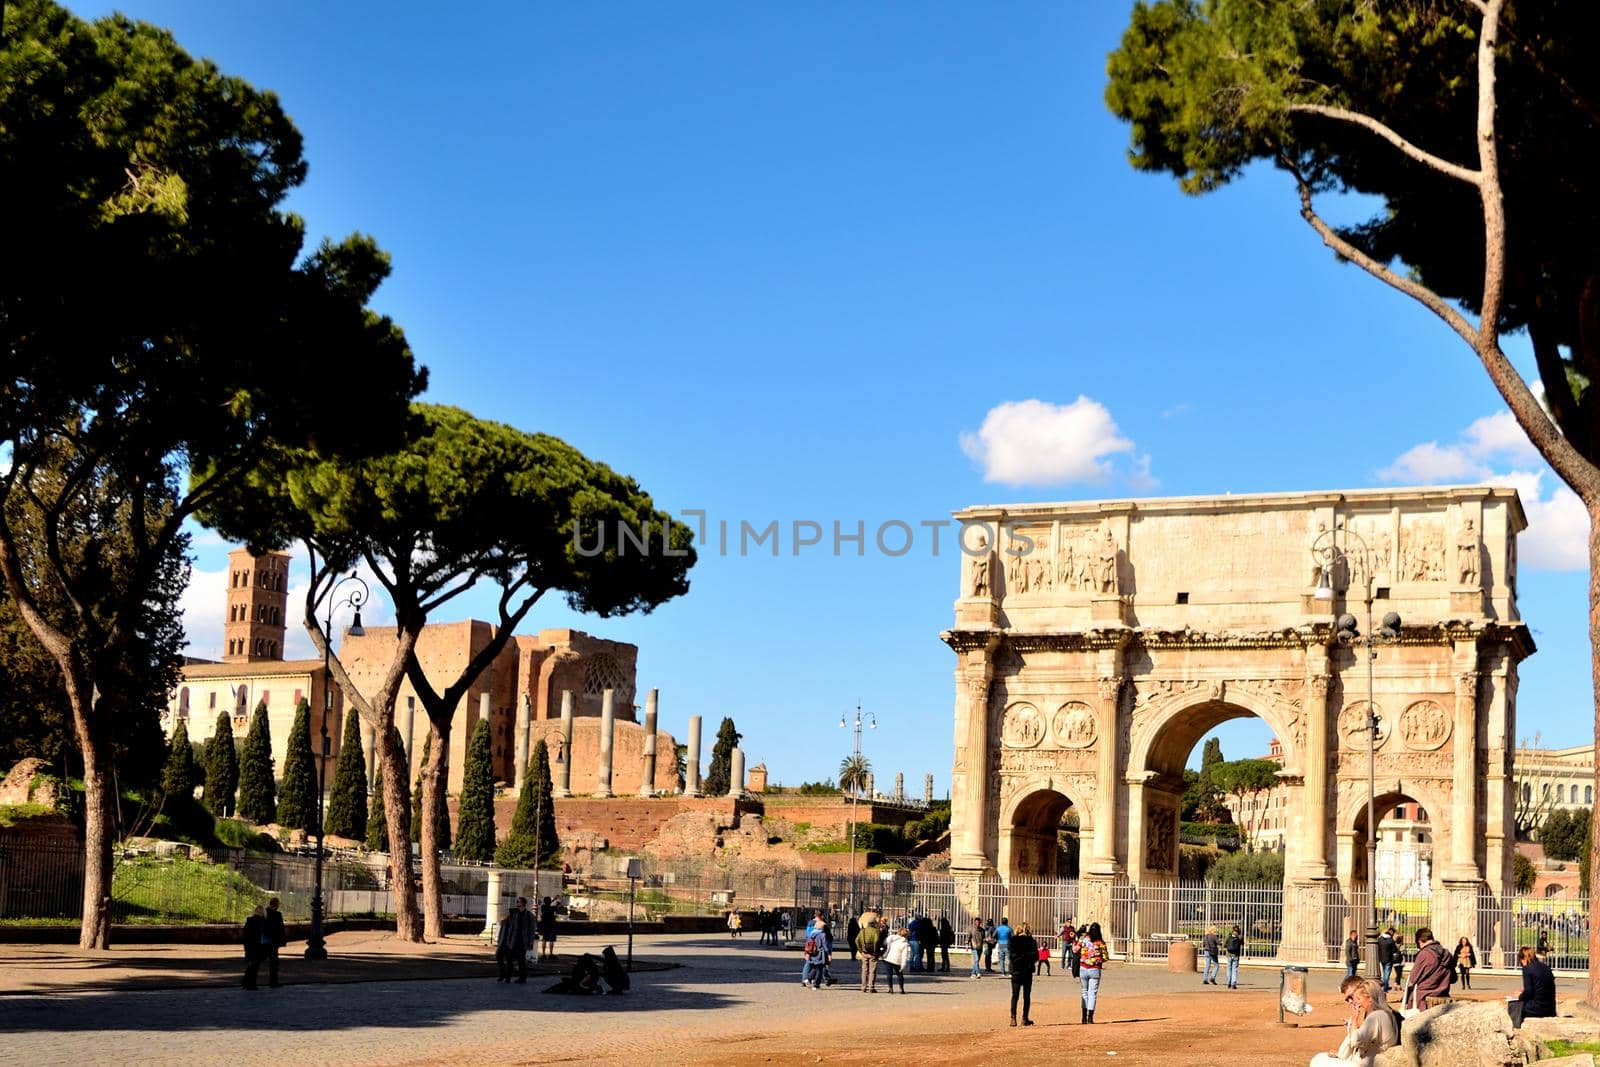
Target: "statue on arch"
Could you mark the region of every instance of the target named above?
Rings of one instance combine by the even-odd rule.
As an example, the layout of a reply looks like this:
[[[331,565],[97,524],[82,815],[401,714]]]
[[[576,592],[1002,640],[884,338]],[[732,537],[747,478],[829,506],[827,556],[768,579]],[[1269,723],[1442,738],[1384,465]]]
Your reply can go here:
[[[1480,538],[1473,519],[1467,517],[1458,533],[1456,542],[1458,579],[1462,586],[1480,586]]]
[[[1118,546],[1109,524],[1104,526],[1097,558],[1097,576],[1100,593],[1118,593],[1118,581],[1117,564]]]

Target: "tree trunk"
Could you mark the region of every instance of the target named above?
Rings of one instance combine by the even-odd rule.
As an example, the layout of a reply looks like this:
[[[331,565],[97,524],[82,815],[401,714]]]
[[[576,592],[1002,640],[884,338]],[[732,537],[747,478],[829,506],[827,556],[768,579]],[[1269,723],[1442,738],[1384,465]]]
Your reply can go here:
[[[112,850],[117,821],[116,812],[117,797],[114,789],[109,746],[92,737],[90,726],[79,709],[74,709],[74,719],[84,763],[85,805],[85,855],[82,915],[79,946],[86,950],[105,950],[110,947],[112,918],[111,909],[113,865]]]
[[[422,775],[422,801],[420,807],[423,822],[420,834],[424,920],[424,940],[437,941],[444,937],[443,922],[442,885],[437,827],[440,813],[446,809],[445,803],[447,783],[444,778],[451,729],[448,719],[442,724],[430,720],[429,762]]]
[[[1600,1009],[1600,877],[1596,877],[1600,869],[1600,836],[1600,803],[1592,806],[1589,833],[1590,847],[1588,860],[1590,877],[1588,951],[1589,966],[1585,1001],[1590,1007]],[[1589,533],[1589,622],[1591,646],[1591,670],[1594,700],[1594,723],[1596,736],[1600,738],[1600,497],[1587,501],[1590,526]],[[1600,793],[1600,766],[1596,768],[1597,793]]]
[[[384,804],[389,844],[391,892],[396,918],[396,932],[399,940],[413,943],[422,941],[422,931],[418,914],[416,894],[411,872],[412,858],[409,821],[410,817],[409,787],[404,752],[394,731],[391,709],[380,724],[378,740],[384,788]]]

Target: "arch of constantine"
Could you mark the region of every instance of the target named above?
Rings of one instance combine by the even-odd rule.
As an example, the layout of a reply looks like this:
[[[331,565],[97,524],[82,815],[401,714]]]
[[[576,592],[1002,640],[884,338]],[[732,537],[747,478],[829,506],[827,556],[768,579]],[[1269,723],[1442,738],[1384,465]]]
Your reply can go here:
[[[961,510],[963,552],[954,627],[941,636],[957,655],[951,873],[975,897],[978,882],[1055,876],[1058,825],[1069,805],[1080,818],[1077,917],[1117,924],[1112,899],[1118,887],[1176,879],[1183,767],[1197,741],[1220,722],[1253,714],[1268,723],[1282,746],[1287,825],[1282,956],[1311,958],[1324,946],[1328,894],[1353,894],[1366,886],[1367,646],[1338,641],[1336,619],[1348,611],[1368,630],[1364,600],[1370,583],[1375,618],[1397,611],[1403,623],[1396,641],[1374,644],[1372,707],[1377,717],[1376,791],[1381,803],[1408,797],[1435,813],[1432,912],[1435,925],[1450,933],[1476,931],[1479,894],[1506,892],[1512,878],[1516,665],[1535,649],[1516,607],[1516,536],[1527,524],[1513,489],[1465,487],[989,506]],[[1314,595],[1325,576],[1333,598]]]

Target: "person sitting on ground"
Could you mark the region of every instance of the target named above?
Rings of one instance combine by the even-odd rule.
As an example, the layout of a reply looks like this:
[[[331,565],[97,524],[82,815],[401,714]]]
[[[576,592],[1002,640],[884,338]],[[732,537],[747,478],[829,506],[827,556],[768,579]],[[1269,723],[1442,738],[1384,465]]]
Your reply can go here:
[[[624,970],[616,953],[612,946],[608,946],[602,951],[601,974],[611,994],[619,994],[627,992],[631,984],[630,978]]]
[[[592,955],[586,952],[575,962],[572,972],[553,986],[544,991],[550,994],[577,995],[588,995],[601,993],[601,968]]]
[[[1425,1010],[1443,999],[1448,999],[1453,976],[1454,963],[1448,951],[1434,940],[1431,929],[1423,927],[1416,931],[1415,938],[1418,948],[1412,967],[1408,993],[1409,1003],[1418,1010]]]
[[[1341,981],[1340,989],[1350,1009],[1344,1038],[1335,1054],[1318,1053],[1310,1062],[1311,1067],[1334,1067],[1338,1065],[1355,1064],[1372,1067],[1379,1053],[1397,1045],[1399,1040],[1399,1023],[1388,1003],[1380,983],[1375,980],[1352,976]]]
[[[1517,1000],[1521,1003],[1523,1018],[1552,1017],[1556,1016],[1556,992],[1553,972],[1547,963],[1537,955],[1534,949],[1526,945],[1519,948],[1517,958],[1523,976],[1523,989]]]

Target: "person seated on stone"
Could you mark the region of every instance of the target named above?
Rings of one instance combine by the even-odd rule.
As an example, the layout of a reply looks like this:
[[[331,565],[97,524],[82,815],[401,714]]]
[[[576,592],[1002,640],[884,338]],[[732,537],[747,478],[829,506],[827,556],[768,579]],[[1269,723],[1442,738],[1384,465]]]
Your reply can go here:
[[[1399,1040],[1399,1022],[1388,1004],[1380,982],[1352,975],[1342,980],[1340,989],[1349,1008],[1344,1039],[1335,1053],[1319,1053],[1310,1060],[1311,1067],[1336,1067],[1347,1064],[1358,1064],[1364,1067],[1373,1067],[1379,1053],[1397,1045]]]
[[[1556,1016],[1556,996],[1554,975],[1549,965],[1536,954],[1534,948],[1525,945],[1519,948],[1517,959],[1522,972],[1523,988],[1518,1000],[1522,1006],[1523,1018],[1552,1017]]]
[[[1429,928],[1423,927],[1416,930],[1415,939],[1418,947],[1412,966],[1405,1002],[1420,1011],[1436,1005],[1441,999],[1448,999],[1452,977],[1453,962],[1448,951],[1435,940]]]

